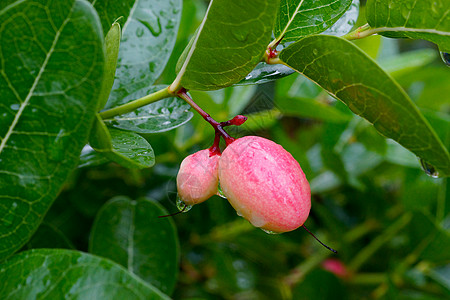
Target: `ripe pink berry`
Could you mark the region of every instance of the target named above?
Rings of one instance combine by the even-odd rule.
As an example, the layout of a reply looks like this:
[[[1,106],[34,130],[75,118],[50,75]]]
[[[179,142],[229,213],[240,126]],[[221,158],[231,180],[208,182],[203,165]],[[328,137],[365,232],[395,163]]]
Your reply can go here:
[[[223,152],[219,162],[219,180],[223,192],[237,212],[257,227],[279,233],[294,230],[302,225],[308,217],[311,205],[310,186],[298,162],[281,146],[265,138],[254,136],[246,136],[231,143]]]
[[[218,164],[220,156],[216,154],[211,156],[209,149],[205,149],[188,156],[182,161],[177,177],[177,184],[178,194],[181,200],[187,205],[192,205],[200,203],[206,200],[217,193],[218,189]]]
[[[350,276],[350,272],[348,271],[346,267],[340,260],[336,259],[329,258],[322,262],[322,268],[330,272],[335,274],[337,276],[342,278],[346,278]]]

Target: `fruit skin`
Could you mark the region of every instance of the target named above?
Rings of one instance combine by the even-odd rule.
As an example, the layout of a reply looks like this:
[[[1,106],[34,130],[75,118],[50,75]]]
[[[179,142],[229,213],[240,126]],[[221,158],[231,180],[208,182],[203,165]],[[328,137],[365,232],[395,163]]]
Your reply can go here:
[[[295,230],[307,220],[311,206],[311,197],[309,184],[298,162],[281,146],[265,138],[254,136],[247,136],[236,140],[228,146],[223,152],[219,162],[219,180],[223,192],[236,211],[256,227],[279,233]]]
[[[187,205],[192,205],[200,203],[206,200],[217,193],[218,189],[218,164],[220,156],[216,154],[210,156],[211,153],[209,149],[204,149],[188,156],[182,161],[177,177],[177,188],[180,199]]]

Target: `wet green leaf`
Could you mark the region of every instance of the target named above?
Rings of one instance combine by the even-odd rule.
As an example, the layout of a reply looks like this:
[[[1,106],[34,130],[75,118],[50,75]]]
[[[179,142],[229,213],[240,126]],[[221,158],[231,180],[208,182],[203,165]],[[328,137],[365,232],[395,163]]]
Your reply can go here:
[[[108,260],[81,252],[69,250],[38,249],[23,252],[11,258],[5,262],[0,270],[0,279],[2,283],[0,290],[0,298],[5,300],[22,299],[141,299],[170,299],[156,288],[146,283],[120,266]]]
[[[137,0],[122,0],[119,2],[107,0],[89,0],[92,4],[96,10],[100,18],[103,30],[104,35],[106,36],[110,29],[113,23],[116,21],[123,25],[129,17],[131,11]]]
[[[403,90],[372,60],[351,43],[336,37],[322,35],[320,36],[307,37],[291,45],[280,53],[280,59],[293,68],[311,79],[327,90],[330,94],[344,102],[355,113],[363,117],[373,124],[378,131],[387,137],[392,138],[439,170],[441,175],[446,176],[450,175],[450,155],[434,131]]]
[[[124,131],[106,127],[99,115],[97,114],[91,133],[89,140],[91,146],[98,152],[103,154],[107,158],[127,168],[140,169],[152,167],[155,162],[154,152],[150,144],[140,135],[134,132]]]
[[[176,283],[178,270],[179,250],[178,239],[174,223],[171,218],[157,218],[169,213],[157,203],[144,199],[133,201],[126,197],[116,197],[104,205],[97,216],[92,229],[89,247],[90,252],[110,259],[124,266],[131,272],[168,294],[172,292]]]
[[[283,42],[295,41],[302,37],[313,34],[319,33],[324,31],[331,27],[348,9],[352,2],[351,0],[335,1],[328,0],[324,1],[306,0],[290,0],[288,1],[281,1],[280,6],[275,25],[274,31],[276,40],[283,38]]]
[[[109,108],[125,102],[124,98],[139,89],[145,88],[153,84],[163,71],[174,47],[181,15],[182,0],[136,0],[123,27],[116,73],[116,78],[106,107]]]
[[[210,2],[207,14],[199,28],[197,33],[184,57],[180,58],[183,63],[177,77],[176,85],[195,90],[212,90],[229,86],[239,81],[252,71],[262,57],[271,37],[272,28],[279,0],[272,1],[258,0],[249,1],[215,0]]]
[[[277,79],[279,79],[294,73],[295,71],[283,65],[276,65],[266,64],[265,62],[261,62],[243,79],[235,85],[263,84]]]
[[[118,128],[139,133],[155,133],[169,131],[185,124],[192,118],[193,114],[190,110],[189,112],[190,106],[181,99],[173,97],[158,101],[154,103],[139,108],[132,112],[115,117],[112,119],[105,120],[105,124]],[[145,88],[133,93],[125,98],[124,100],[128,99],[132,100],[140,98],[166,87],[167,86],[156,86],[149,88]]]
[[[385,0],[372,0],[367,2],[366,10],[366,14],[368,22],[372,28],[377,28],[377,31],[381,31],[381,34],[390,37],[395,37],[399,38],[404,37],[416,39],[425,39],[437,44],[442,51],[450,51],[450,8],[448,4],[448,0],[425,0],[421,1],[413,0],[399,0],[395,1]]]
[[[16,1],[0,11],[0,44],[5,46],[0,53],[0,94],[2,98],[0,108],[0,200],[0,261],[18,249],[27,241],[38,226],[45,213],[60,190],[68,175],[76,165],[82,148],[85,144],[97,106],[103,71],[103,38],[99,21],[95,11],[86,1],[74,1],[52,2],[44,6],[38,1]]]

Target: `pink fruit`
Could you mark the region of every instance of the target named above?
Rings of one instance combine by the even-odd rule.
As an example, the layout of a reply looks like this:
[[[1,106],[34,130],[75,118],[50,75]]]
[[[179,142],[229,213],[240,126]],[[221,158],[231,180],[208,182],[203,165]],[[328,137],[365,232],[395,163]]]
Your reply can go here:
[[[311,205],[310,186],[298,162],[281,146],[267,139],[255,136],[246,136],[231,143],[223,152],[219,162],[219,180],[223,192],[237,212],[257,227],[278,233],[294,230],[302,225],[308,217]]]
[[[212,155],[211,157],[209,149],[205,149],[188,156],[182,161],[177,177],[177,184],[178,194],[181,200],[187,205],[192,205],[200,203],[206,200],[218,192],[218,164],[220,156],[218,155]]]

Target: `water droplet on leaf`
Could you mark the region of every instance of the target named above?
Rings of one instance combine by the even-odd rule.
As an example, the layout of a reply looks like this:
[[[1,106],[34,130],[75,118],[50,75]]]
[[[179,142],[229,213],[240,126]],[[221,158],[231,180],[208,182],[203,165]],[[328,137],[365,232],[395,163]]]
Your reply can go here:
[[[428,175],[433,178],[437,178],[439,177],[439,173],[435,168],[435,167],[425,161],[426,160],[420,159],[420,160],[420,161],[422,168],[425,172]]]
[[[151,61],[149,64],[149,69],[151,73],[152,71],[152,74],[155,70],[156,66],[155,62]]]
[[[136,30],[136,36],[138,37],[142,37],[144,34],[144,29],[140,27],[139,26]]]
[[[316,57],[319,53],[317,49],[313,49],[313,53]]]
[[[249,35],[249,31],[241,29],[242,30],[236,30],[232,32],[233,36],[239,41],[242,42],[246,41]]]
[[[274,235],[279,234],[281,233],[279,233],[272,231],[261,228],[260,227],[261,230],[268,234]]]
[[[177,194],[176,205],[179,211],[182,211],[184,213],[190,210],[192,207],[191,205],[187,205],[182,201],[178,195]]]
[[[19,104],[12,104],[10,107],[11,109],[15,111],[19,110],[20,106]]]
[[[151,10],[147,9],[140,9],[136,14],[136,19],[150,31],[153,36],[157,37],[160,35],[162,31],[160,18],[155,15]]]
[[[441,50],[440,55],[445,64],[450,67],[450,53],[444,52],[442,52]]]

